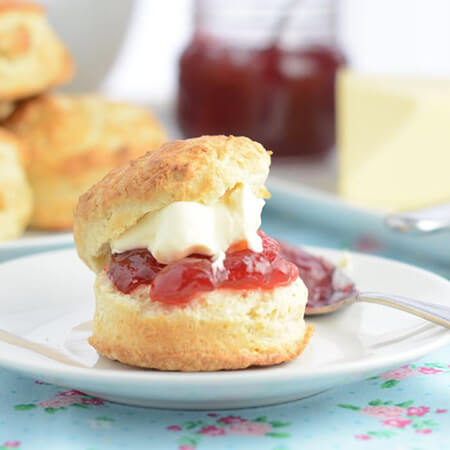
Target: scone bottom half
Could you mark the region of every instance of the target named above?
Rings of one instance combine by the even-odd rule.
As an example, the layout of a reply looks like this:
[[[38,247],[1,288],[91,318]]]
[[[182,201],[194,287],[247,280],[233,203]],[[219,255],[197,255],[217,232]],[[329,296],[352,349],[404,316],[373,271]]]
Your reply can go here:
[[[312,327],[305,325],[303,318],[308,295],[306,286],[298,276],[297,266],[283,259],[278,242],[259,231],[261,211],[268,193],[264,186],[270,163],[270,154],[259,144],[243,137],[223,136],[205,136],[198,138],[172,142],[110,173],[81,197],[75,212],[74,235],[79,256],[98,274],[95,285],[96,305],[93,335],[88,341],[100,354],[129,365],[169,371],[217,371],[278,364],[296,358],[304,349],[312,333]]]

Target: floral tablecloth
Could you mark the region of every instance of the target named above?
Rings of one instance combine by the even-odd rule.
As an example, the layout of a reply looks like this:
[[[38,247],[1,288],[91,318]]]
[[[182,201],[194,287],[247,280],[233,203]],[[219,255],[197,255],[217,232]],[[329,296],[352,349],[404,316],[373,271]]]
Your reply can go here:
[[[0,369],[0,450],[15,449],[78,449],[82,450],[119,449],[172,449],[176,450],[233,449],[287,450],[292,449],[423,449],[450,449],[450,347],[430,355],[422,361],[407,365],[356,384],[341,387],[304,400],[272,407],[226,411],[170,411],[123,406],[106,402],[77,391],[67,390],[35,380],[28,379],[11,372]]]

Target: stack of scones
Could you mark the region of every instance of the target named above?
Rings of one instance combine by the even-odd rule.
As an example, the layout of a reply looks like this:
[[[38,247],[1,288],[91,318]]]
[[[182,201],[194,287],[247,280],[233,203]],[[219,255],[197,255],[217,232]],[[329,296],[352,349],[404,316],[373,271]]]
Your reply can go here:
[[[5,0],[0,0],[0,241],[18,238],[27,227],[44,230],[71,230],[73,223],[73,210],[80,195],[112,169],[151,150],[158,148],[167,140],[166,132],[152,113],[140,107],[124,103],[111,101],[94,94],[65,95],[51,92],[52,88],[70,82],[75,70],[75,65],[67,49],[49,25],[43,8],[36,4]]]

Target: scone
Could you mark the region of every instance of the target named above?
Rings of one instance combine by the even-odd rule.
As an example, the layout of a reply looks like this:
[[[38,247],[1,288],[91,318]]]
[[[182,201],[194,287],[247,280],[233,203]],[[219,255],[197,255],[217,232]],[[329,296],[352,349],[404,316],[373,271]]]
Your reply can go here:
[[[10,101],[0,101],[0,123],[4,121],[9,117],[11,116],[14,111],[16,106],[14,102]]]
[[[97,275],[95,286],[96,302],[93,335],[88,342],[102,355],[129,365],[165,370],[194,371],[210,371],[272,365],[291,360],[302,352],[312,332],[303,319],[308,290],[298,275],[297,267],[281,257],[278,242],[259,231],[261,211],[268,193],[264,186],[270,163],[270,154],[259,144],[245,137],[205,136],[188,140],[171,142],[111,172],[80,198],[75,213],[74,235],[78,254]]]
[[[16,134],[26,143],[28,150],[27,174],[33,190],[35,201],[35,206],[30,225],[35,228],[60,230],[72,228],[73,222],[73,210],[80,195],[112,169],[151,150],[159,147],[166,139],[165,131],[151,113],[142,108],[123,103],[109,101],[94,95],[76,95],[48,94],[20,104],[9,119],[5,122],[5,126]]]
[[[70,80],[74,72],[72,60],[67,50],[48,23],[43,8],[33,3],[2,0],[0,4],[0,100],[14,100],[38,94],[53,86],[58,85]]]
[[[25,172],[22,166],[23,149],[21,143],[13,135],[0,128],[0,241],[15,238],[22,234],[28,223],[31,215],[32,207],[32,197],[31,190],[25,176]]]

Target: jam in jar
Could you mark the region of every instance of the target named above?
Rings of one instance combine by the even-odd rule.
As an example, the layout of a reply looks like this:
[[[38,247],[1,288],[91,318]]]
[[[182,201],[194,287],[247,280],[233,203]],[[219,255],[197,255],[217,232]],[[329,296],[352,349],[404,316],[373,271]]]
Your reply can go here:
[[[333,2],[325,0],[301,1],[290,13],[289,20],[280,28],[277,24],[284,13],[286,2],[272,0],[264,3],[265,7],[255,5],[253,0],[197,0],[196,26],[193,37],[181,57],[179,65],[179,85],[177,107],[178,123],[186,138],[204,134],[225,134],[244,135],[260,142],[277,156],[300,156],[316,158],[325,154],[335,145],[335,77],[338,67],[344,63],[344,59],[334,42],[333,15]]]

